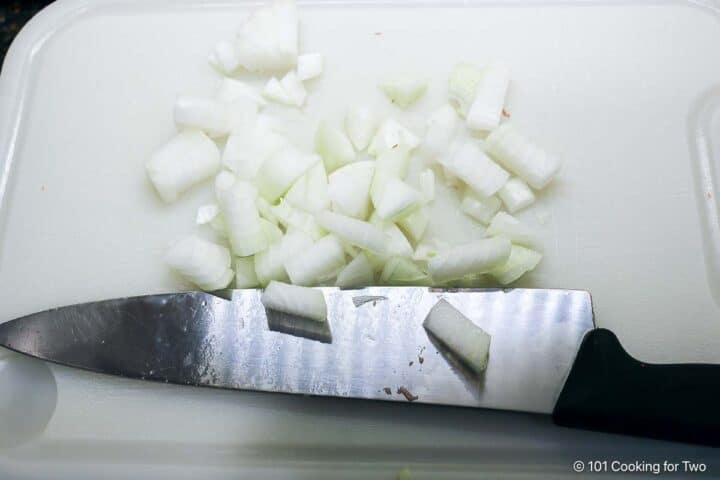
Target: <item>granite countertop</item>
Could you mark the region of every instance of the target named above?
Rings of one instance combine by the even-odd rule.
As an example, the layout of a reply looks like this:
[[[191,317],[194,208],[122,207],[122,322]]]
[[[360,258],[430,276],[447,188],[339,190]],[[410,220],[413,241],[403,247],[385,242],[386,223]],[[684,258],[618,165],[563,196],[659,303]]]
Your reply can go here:
[[[53,2],[50,0],[11,0],[2,3],[0,6],[0,64],[4,60],[5,54],[16,34],[29,19],[37,12],[45,6]]]

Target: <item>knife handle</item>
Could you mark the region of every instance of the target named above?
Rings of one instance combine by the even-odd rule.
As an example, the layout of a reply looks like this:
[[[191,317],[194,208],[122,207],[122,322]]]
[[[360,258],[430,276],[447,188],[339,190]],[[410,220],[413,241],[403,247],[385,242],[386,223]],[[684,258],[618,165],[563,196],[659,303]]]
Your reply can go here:
[[[594,329],[584,337],[575,361],[554,409],[553,420],[557,425],[715,446],[720,446],[720,365],[704,364],[647,364],[634,359],[624,350],[616,336],[607,329]]]

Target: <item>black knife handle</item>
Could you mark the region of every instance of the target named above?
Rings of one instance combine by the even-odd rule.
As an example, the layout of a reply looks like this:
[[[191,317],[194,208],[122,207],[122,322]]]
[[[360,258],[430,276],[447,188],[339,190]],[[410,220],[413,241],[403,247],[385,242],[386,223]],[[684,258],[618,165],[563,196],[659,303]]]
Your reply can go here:
[[[553,412],[553,420],[557,425],[715,446],[720,445],[720,365],[702,364],[648,364],[635,360],[624,350],[616,336],[607,329],[594,329],[586,335]]]

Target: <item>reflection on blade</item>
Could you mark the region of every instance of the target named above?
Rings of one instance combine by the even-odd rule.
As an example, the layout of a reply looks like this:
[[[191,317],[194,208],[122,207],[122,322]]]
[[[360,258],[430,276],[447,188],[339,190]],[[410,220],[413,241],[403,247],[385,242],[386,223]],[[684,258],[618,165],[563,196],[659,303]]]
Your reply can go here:
[[[328,320],[332,343],[328,343],[330,332],[309,332],[315,339],[299,337],[267,328],[286,331],[303,326],[265,315],[258,290],[237,290],[219,296],[197,292],[120,299],[54,309],[0,325],[0,343],[29,355],[93,371],[164,382],[226,388],[401,401],[408,401],[397,389],[405,386],[422,403],[485,407],[550,413],[583,335],[594,326],[589,293],[580,291],[516,289],[510,290],[434,290],[422,287],[374,287],[357,290],[323,289],[328,306]],[[473,380],[445,359],[453,357],[432,343],[422,325],[429,310],[442,297],[492,336],[489,365],[481,382]],[[367,302],[356,308],[354,297],[386,297],[381,301]]]

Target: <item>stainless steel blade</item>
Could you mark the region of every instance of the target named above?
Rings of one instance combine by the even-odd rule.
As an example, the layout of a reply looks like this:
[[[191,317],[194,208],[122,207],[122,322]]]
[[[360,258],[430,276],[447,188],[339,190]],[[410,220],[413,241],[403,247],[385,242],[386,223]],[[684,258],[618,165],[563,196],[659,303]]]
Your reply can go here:
[[[260,301],[260,290],[229,290],[227,299],[205,293],[195,292],[128,298],[64,307],[34,314],[0,325],[0,345],[43,359],[96,372],[170,383],[226,388],[397,401],[407,401],[406,395],[397,392],[402,386],[421,403],[455,405],[550,413],[584,334],[594,327],[591,296],[585,291],[521,289],[499,290],[435,290],[422,287],[374,287],[357,290],[322,289],[327,300],[330,335],[314,332],[311,339],[270,330],[265,310]],[[492,335],[489,365],[483,377],[473,377],[427,334],[422,325],[429,310],[442,297]],[[281,319],[274,329],[288,331],[295,326]]]

